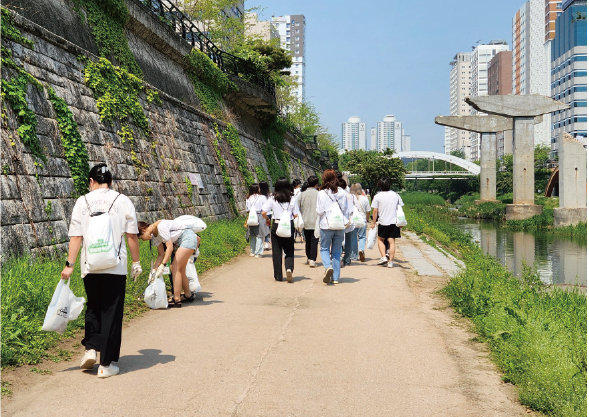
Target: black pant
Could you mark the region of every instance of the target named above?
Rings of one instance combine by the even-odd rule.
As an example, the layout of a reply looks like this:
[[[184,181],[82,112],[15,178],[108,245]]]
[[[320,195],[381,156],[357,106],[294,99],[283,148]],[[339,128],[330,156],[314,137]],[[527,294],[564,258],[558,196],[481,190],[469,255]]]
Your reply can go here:
[[[107,367],[111,362],[119,360],[122,331],[122,325],[125,295],[126,275],[100,274],[88,274],[83,280],[87,296],[85,320],[85,336],[81,343],[88,349],[94,349],[100,352],[100,364]]]
[[[285,257],[285,268],[294,271],[294,224],[291,220],[291,237],[287,238],[276,235],[277,223],[273,224],[271,231],[272,257],[273,262],[274,278],[279,281],[283,281],[282,260],[282,254],[284,251]]]
[[[315,237],[315,230],[313,229],[309,230],[304,228],[305,242],[305,251],[307,259],[311,260],[316,261],[317,257],[317,254],[319,239]]]

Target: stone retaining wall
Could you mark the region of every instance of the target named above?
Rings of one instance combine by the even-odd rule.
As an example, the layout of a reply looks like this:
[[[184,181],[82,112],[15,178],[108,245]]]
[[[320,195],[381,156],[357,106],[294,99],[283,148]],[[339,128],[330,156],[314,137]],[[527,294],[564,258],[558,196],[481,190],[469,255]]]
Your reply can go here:
[[[116,132],[120,127],[101,122],[93,93],[84,83],[82,70],[85,65],[76,58],[80,55],[93,56],[90,52],[21,16],[14,14],[14,22],[26,38],[34,42],[34,49],[3,39],[1,45],[12,50],[13,60],[45,85],[53,88],[59,97],[63,98],[72,112],[88,152],[91,166],[100,162],[106,162],[114,174],[113,188],[129,196],[134,203],[140,220],[152,221],[161,218],[171,218],[183,214],[193,214],[209,220],[231,216],[230,202],[213,143],[215,123],[223,130],[225,124],[198,109],[192,97],[174,97],[160,90],[161,104],[149,103],[144,96],[139,98],[149,122],[151,135],[136,141],[135,148],[139,159],[147,166],[139,169],[131,159],[129,143],[122,143]],[[54,110],[47,99],[47,88],[42,92],[29,83],[27,102],[38,118],[37,135],[47,157],[47,164],[39,164],[20,140],[16,132],[18,121],[9,105],[3,106],[2,140],[1,223],[3,259],[10,253],[45,252],[65,249],[68,239],[67,232],[75,197],[74,184],[66,161]],[[248,166],[256,178],[254,166],[261,165],[268,171],[261,149],[265,144],[260,128],[261,121],[256,119],[251,112],[237,113],[241,107],[227,104],[247,154]],[[318,170],[302,143],[287,134],[285,148],[292,159],[290,178],[305,178]],[[238,166],[225,140],[220,142],[239,210],[244,211],[246,190]],[[190,173],[201,175],[204,188],[193,187],[190,194],[185,180]],[[166,70],[175,71],[178,79],[185,80],[185,75],[178,63],[171,63]],[[136,38],[132,45],[150,48],[149,44]],[[15,74],[4,67],[2,77],[7,79]],[[157,55],[154,50],[144,51],[144,56]]]

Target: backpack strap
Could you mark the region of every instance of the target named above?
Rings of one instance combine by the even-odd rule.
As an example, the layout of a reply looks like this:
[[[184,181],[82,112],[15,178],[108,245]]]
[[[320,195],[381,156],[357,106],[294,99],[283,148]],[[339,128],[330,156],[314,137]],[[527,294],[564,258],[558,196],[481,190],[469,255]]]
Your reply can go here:
[[[113,201],[107,212],[108,213],[109,213],[118,197],[121,195],[119,192]]]

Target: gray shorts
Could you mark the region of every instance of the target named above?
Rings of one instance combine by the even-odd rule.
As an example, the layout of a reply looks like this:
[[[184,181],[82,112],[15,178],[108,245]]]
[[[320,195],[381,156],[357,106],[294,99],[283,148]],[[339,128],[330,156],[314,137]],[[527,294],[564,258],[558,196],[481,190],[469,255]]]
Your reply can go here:
[[[193,230],[187,229],[182,234],[178,239],[175,245],[180,248],[186,248],[196,250],[197,246],[197,237]]]

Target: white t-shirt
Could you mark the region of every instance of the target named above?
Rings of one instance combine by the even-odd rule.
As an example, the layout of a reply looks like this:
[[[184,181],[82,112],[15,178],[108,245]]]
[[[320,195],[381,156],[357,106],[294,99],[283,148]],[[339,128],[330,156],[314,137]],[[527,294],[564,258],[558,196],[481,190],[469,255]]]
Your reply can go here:
[[[391,191],[381,192],[377,193],[372,203],[372,208],[378,208],[378,223],[384,226],[395,224],[397,220],[397,205],[403,206],[404,204],[400,196],[395,191],[389,190]]]
[[[329,229],[327,218],[327,213],[331,208],[333,203],[336,201],[338,202],[343,215],[347,218],[350,217],[354,207],[351,207],[351,211],[348,205],[347,194],[344,190],[338,187],[337,193],[334,194],[330,189],[320,190],[317,197],[317,213],[320,218],[319,225],[321,229]]]
[[[293,219],[293,215],[300,215],[299,206],[297,201],[293,196],[289,203],[280,203],[275,200],[273,196],[264,202],[262,209],[265,213],[273,212],[273,219],[278,222],[281,218],[283,211],[286,210],[290,211],[291,215],[291,220]]]
[[[366,213],[370,212],[371,208],[369,200],[367,196],[361,195],[360,196],[356,196],[357,200],[356,201],[356,205],[361,213],[363,211]]]
[[[104,274],[127,275],[127,254],[125,242],[121,241],[124,233],[134,234],[138,234],[137,219],[134,205],[128,197],[113,190],[105,188],[101,188],[90,192],[84,196],[78,198],[73,209],[68,235],[71,237],[78,236],[83,236],[85,230],[87,230],[90,214],[98,212],[109,212],[113,229],[113,234],[114,242],[117,248],[120,246],[120,263],[114,267],[102,270],[98,273]],[[81,254],[81,274],[83,278],[89,273],[87,265],[85,261],[86,255],[86,243],[83,240]],[[90,212],[88,209],[88,204],[90,207]]]
[[[253,206],[254,206],[257,213],[261,213],[262,209],[263,206],[267,199],[265,196],[259,194],[255,194],[251,196],[246,200],[246,208],[248,212],[252,207]]]
[[[161,220],[157,227],[158,236],[153,236],[152,241],[152,246],[158,246],[162,243],[172,240],[172,242],[176,242],[186,229],[184,225],[177,223],[172,220]]]

